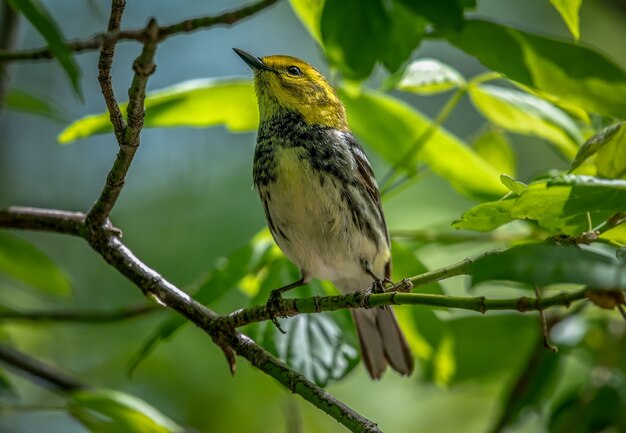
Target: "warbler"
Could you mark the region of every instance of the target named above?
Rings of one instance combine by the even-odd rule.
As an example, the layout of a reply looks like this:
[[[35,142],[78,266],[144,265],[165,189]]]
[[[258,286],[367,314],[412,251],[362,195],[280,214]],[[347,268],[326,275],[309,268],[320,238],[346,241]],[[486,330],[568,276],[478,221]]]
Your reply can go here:
[[[390,244],[379,192],[371,166],[362,148],[350,131],[345,110],[335,91],[321,73],[308,63],[290,56],[276,55],[259,58],[239,49],[233,49],[253,71],[260,118],[253,168],[253,180],[264,207],[268,226],[277,244],[288,258],[300,269],[301,277],[298,281],[273,291],[269,302],[288,290],[307,283],[313,278],[332,281],[342,292],[347,293],[370,288],[375,281],[389,279],[391,272]],[[360,342],[362,358],[371,378],[380,378],[388,365],[401,374],[408,375],[413,371],[413,358],[391,307],[352,310]]]

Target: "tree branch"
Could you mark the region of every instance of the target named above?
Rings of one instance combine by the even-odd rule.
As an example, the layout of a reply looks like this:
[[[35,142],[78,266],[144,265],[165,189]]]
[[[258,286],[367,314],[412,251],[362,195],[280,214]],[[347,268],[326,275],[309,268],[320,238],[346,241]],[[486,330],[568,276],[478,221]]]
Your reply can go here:
[[[66,229],[67,221],[71,221],[75,230],[63,232],[81,236],[111,265],[142,290],[146,296],[176,311],[207,333],[217,345],[223,349],[227,347],[238,355],[246,359],[253,365],[337,420],[351,431],[376,433],[380,432],[376,424],[351,409],[259,346],[246,336],[237,332],[233,328],[224,327],[217,314],[194,300],[141,261],[124,245],[111,227],[87,227],[83,214],[42,209],[24,208],[12,208],[0,212],[0,227],[26,229],[32,227],[37,230],[57,231]]]
[[[42,362],[27,355],[3,343],[0,343],[0,360],[21,373],[26,373],[37,378],[42,380],[46,387],[56,391],[73,391],[79,389],[87,388],[86,384],[58,369]]]
[[[116,130],[116,136],[120,147],[112,168],[109,173],[99,198],[94,204],[88,214],[86,220],[89,227],[102,226],[108,217],[120,194],[125,182],[126,175],[140,142],[139,136],[143,123],[145,113],[144,106],[146,85],[149,77],[155,70],[154,58],[158,42],[158,26],[153,18],[148,24],[144,31],[146,41],[142,51],[133,64],[133,68],[135,72],[132,82],[128,92],[129,98],[127,109],[128,125],[122,130]],[[106,92],[103,86],[103,92],[108,104],[114,107],[110,117],[117,117],[115,106],[119,110],[111,89],[111,93]],[[112,15],[115,15],[116,9],[114,4]],[[105,61],[105,67],[111,67]]]
[[[98,78],[105,102],[110,115],[110,120],[114,128],[115,135],[119,143],[124,130],[126,126],[124,117],[117,102],[112,83],[111,70],[115,49],[115,44],[103,46],[100,53],[98,64]],[[111,11],[108,27],[108,33],[119,30],[122,16],[126,2],[125,0],[112,0]]]
[[[110,311],[91,310],[83,311],[72,310],[64,311],[20,311],[4,309],[0,310],[0,322],[15,321],[35,322],[39,323],[58,322],[91,323],[98,324],[115,322],[138,317],[144,315],[161,310],[162,308],[153,304],[146,304],[133,307]]]
[[[162,41],[173,35],[209,28],[218,25],[228,26],[255,14],[279,1],[277,0],[262,0],[247,6],[217,15],[185,20],[175,24],[157,28],[158,41]],[[94,50],[113,45],[119,41],[131,40],[130,41],[146,42],[144,29],[131,29],[129,30],[116,30],[98,34],[86,39],[80,39],[67,42],[68,48],[76,53]],[[39,48],[19,51],[12,51],[0,50],[0,62],[30,60],[53,59],[54,55],[48,46]]]

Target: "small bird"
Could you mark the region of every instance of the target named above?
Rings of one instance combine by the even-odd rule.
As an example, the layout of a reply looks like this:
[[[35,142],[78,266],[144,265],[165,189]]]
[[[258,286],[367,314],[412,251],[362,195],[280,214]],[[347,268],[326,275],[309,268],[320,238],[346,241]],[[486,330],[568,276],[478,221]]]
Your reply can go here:
[[[285,291],[307,283],[313,278],[330,280],[344,293],[368,289],[376,282],[389,279],[391,272],[390,244],[378,188],[370,165],[363,150],[349,129],[345,110],[335,91],[321,73],[308,63],[290,56],[278,55],[259,58],[239,49],[233,49],[253,71],[255,90],[259,106],[260,122],[254,157],[253,174],[254,183],[264,206],[267,223],[275,241],[288,258],[300,268],[301,280],[272,291],[268,305]],[[371,377],[379,379],[388,365],[403,375],[409,375],[413,369],[413,357],[391,307],[352,310],[360,342],[362,358]]]

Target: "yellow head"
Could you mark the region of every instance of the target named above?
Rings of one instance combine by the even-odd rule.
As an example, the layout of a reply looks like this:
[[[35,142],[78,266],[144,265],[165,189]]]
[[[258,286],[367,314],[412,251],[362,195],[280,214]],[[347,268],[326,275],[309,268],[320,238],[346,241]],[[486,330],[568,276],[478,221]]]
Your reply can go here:
[[[294,57],[279,55],[258,58],[238,49],[233,50],[250,66],[254,74],[254,80],[260,112],[261,122],[278,114],[282,111],[290,111],[299,113],[308,124],[325,126],[340,130],[348,130],[345,110],[336,93],[322,74],[309,64]]]

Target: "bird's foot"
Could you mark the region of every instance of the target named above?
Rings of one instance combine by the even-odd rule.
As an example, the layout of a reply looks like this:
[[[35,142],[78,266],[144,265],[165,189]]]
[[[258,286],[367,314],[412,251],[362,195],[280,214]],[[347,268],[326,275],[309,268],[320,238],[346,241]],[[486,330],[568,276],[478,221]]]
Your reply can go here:
[[[286,333],[282,328],[278,320],[278,315],[281,310],[281,306],[282,296],[280,291],[276,290],[271,292],[266,304],[266,308],[269,314],[270,319],[272,322],[281,333],[286,334]]]

